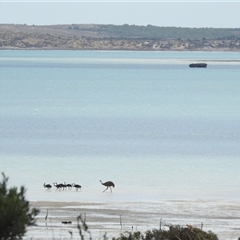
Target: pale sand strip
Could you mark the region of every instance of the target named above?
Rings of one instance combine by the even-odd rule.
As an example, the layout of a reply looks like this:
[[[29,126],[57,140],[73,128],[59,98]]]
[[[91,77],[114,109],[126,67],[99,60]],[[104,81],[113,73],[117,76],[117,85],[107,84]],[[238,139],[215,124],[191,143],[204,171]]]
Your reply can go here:
[[[73,232],[73,238],[79,239],[79,233],[77,227],[77,217],[81,214],[86,217],[86,222],[94,239],[102,238],[106,232],[108,237],[117,237],[121,233],[125,231],[132,231],[132,227],[134,226],[134,230],[141,230],[141,221],[138,221],[146,216],[140,213],[136,217],[136,212],[126,209],[126,210],[119,208],[118,210],[115,205],[111,207],[111,204],[91,203],[62,202],[35,202],[30,204],[41,211],[37,218],[37,227],[31,227],[28,231],[29,238],[38,239],[54,239],[58,238],[61,239],[66,238],[71,239],[69,231]],[[73,224],[62,224],[63,221],[71,221]],[[86,239],[89,239],[89,234],[85,232]],[[48,211],[47,221],[44,220]],[[136,224],[140,224],[139,229]]]
[[[168,229],[167,225],[177,225],[186,226],[187,223],[199,228],[203,221],[203,230],[208,231],[210,230],[217,234],[222,239],[237,239],[240,235],[240,221],[238,215],[240,207],[240,203],[222,202],[217,203],[213,202],[209,202],[181,201],[170,201],[163,203],[102,203],[58,202],[32,202],[31,206],[40,209],[40,214],[38,215],[37,226],[28,229],[28,233],[25,239],[72,239],[80,239],[79,232],[77,228],[77,217],[81,214],[86,214],[86,221],[93,239],[103,239],[103,236],[106,232],[108,238],[117,237],[126,231],[134,231],[138,230],[144,233],[146,230],[159,229],[161,218],[162,229]],[[85,240],[89,239],[89,233],[84,232]],[[71,221],[73,224],[62,224],[62,221]],[[48,208],[48,213],[47,222],[45,219]]]

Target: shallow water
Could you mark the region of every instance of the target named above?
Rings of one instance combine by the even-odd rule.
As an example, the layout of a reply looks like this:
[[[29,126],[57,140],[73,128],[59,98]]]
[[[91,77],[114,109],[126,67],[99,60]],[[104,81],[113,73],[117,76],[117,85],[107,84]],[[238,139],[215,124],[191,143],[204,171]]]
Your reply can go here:
[[[0,160],[1,171],[10,178],[9,185],[23,186],[27,187],[27,198],[31,201],[54,201],[92,203],[135,203],[148,203],[150,208],[154,202],[167,204],[171,200],[191,200],[196,202],[204,215],[208,215],[205,205],[197,201],[214,201],[239,202],[240,189],[239,184],[240,128],[239,124],[240,116],[240,53],[186,52],[125,52],[77,51],[1,51],[0,60],[0,139],[1,143]],[[43,183],[79,183],[82,187],[81,191],[69,190],[56,191],[54,186],[50,191],[43,188]],[[111,192],[101,193],[106,188],[100,184],[99,180],[105,181],[112,180],[116,186]],[[209,64],[206,69],[192,69],[188,67],[190,62],[205,61]],[[174,214],[174,202],[170,207],[169,214]],[[218,213],[213,208],[213,215]]]

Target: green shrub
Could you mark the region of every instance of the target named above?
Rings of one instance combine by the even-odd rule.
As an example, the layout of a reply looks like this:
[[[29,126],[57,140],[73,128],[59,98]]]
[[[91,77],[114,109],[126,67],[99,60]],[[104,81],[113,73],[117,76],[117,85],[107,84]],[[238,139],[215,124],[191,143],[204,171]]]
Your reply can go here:
[[[131,233],[127,232],[125,234],[121,234],[119,238],[113,238],[113,240],[165,240],[218,240],[218,237],[213,233],[209,231],[210,232],[205,232],[197,228],[189,227],[181,227],[177,225],[178,226],[171,226],[170,225],[169,230],[160,230],[154,229],[150,231],[146,231],[145,236],[138,232]]]
[[[128,232],[123,233],[125,234],[121,234],[119,238],[114,238],[111,240],[143,240],[144,238],[145,237],[141,234],[142,233],[138,231],[136,232],[132,232],[134,233]]]
[[[25,198],[25,189],[22,185],[19,192],[16,187],[14,187],[7,189],[7,185],[8,177],[7,179],[3,173],[3,180],[0,184],[0,240],[4,240],[21,239],[26,232],[26,226],[30,226],[35,224],[35,217],[40,211],[34,208],[30,211],[29,203]]]

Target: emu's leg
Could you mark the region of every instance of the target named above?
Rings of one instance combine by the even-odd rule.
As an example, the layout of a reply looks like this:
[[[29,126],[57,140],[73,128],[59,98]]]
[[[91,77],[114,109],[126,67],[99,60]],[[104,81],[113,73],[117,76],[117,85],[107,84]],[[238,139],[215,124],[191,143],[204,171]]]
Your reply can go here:
[[[108,187],[103,191],[104,193],[108,188]]]

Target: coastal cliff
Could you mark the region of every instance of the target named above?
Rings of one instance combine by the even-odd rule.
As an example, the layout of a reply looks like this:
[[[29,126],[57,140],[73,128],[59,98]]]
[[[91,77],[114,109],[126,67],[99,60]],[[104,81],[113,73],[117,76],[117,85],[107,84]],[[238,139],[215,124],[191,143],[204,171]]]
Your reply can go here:
[[[41,26],[35,26],[7,24],[0,24],[0,50],[11,49],[27,49],[50,50],[125,50],[148,51],[240,51],[240,29],[196,29],[174,28],[145,27],[135,26],[93,25],[63,25]]]

